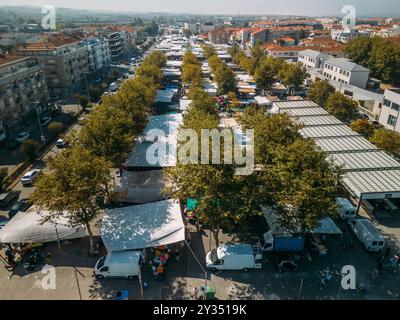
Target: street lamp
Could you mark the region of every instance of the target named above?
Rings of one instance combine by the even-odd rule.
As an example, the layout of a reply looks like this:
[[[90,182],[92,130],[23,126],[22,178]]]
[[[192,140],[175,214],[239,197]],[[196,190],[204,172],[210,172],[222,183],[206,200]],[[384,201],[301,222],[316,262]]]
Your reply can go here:
[[[38,105],[41,103],[39,102],[34,102],[35,106],[36,106],[35,109],[36,114],[39,127],[41,135],[41,142],[42,140],[43,144],[46,144],[46,140],[45,136],[43,132],[43,129],[40,122],[40,119],[38,111]]]

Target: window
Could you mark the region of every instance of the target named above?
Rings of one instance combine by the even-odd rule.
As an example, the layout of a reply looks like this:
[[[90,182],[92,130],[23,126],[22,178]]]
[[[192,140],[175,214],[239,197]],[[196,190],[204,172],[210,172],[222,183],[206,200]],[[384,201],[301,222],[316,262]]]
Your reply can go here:
[[[399,111],[400,106],[396,103],[393,102],[391,108],[391,109],[395,109],[393,110]]]
[[[394,115],[389,115],[387,123],[388,124],[392,126],[395,126],[397,122],[397,117],[393,116]]]
[[[386,99],[384,101],[384,105],[390,107],[391,105],[391,101]]]

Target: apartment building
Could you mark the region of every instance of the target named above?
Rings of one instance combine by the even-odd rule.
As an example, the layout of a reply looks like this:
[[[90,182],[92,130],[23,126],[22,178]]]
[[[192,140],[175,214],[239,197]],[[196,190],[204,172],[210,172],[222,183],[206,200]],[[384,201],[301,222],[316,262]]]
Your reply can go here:
[[[233,32],[231,32],[225,29],[216,29],[208,33],[208,40],[214,44],[227,44],[230,40],[231,36]]]
[[[314,50],[309,49],[301,51],[300,51],[298,55],[298,61],[302,63],[305,67],[310,68],[317,68],[317,69],[324,65],[325,60],[326,60],[330,58],[328,55],[321,52]]]
[[[109,45],[111,57],[112,61],[116,61],[122,58],[127,57],[132,54],[136,46],[137,31],[133,27],[129,26],[121,25],[116,26],[111,26],[101,30],[101,34],[105,35],[109,41]]]
[[[16,50],[18,55],[36,57],[44,66],[46,80],[50,96],[54,98],[65,97],[69,96],[74,92],[81,88],[82,84],[86,82],[89,71],[88,54],[88,50],[87,46],[83,44],[81,40],[73,37],[62,34],[49,34],[39,42],[26,44]]]
[[[0,143],[8,136],[13,137],[23,127],[37,117],[36,111],[39,114],[46,109],[47,104],[49,97],[46,82],[44,67],[36,58],[13,55],[0,55]]]
[[[384,99],[379,118],[379,122],[388,129],[395,131],[400,133],[400,89],[387,89],[384,93]]]
[[[259,43],[263,45],[266,41],[268,30],[266,29],[261,29],[251,32],[250,35],[249,42],[250,46],[254,46]]]
[[[349,60],[344,58],[332,58],[327,60],[326,60],[323,66],[322,74],[327,78],[336,81],[356,86],[360,88],[366,88],[368,82],[369,76],[369,71],[368,69]]]
[[[200,32],[209,32],[215,30],[216,26],[211,22],[204,22],[206,23],[201,23],[200,26]]]
[[[307,47],[293,46],[279,46],[275,45],[271,44],[273,45],[268,45],[264,48],[268,54],[269,55],[277,58],[281,58],[287,60],[289,60],[298,61],[299,53],[307,49]]]
[[[197,23],[190,22],[186,22],[185,24],[184,22],[184,30],[188,30],[191,33],[196,33],[198,30]]]
[[[88,39],[83,42],[87,47],[88,52],[88,56],[89,72],[94,75],[105,74],[111,62],[111,54],[109,46],[109,41],[104,37],[98,37],[94,38]]]

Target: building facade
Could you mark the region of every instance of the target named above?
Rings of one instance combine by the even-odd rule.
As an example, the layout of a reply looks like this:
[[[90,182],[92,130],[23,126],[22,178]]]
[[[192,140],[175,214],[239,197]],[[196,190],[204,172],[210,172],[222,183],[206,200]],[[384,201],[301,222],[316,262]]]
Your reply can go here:
[[[368,82],[369,76],[369,70],[360,65],[343,58],[333,58],[326,60],[323,66],[322,74],[326,77],[332,80],[356,86],[360,88],[366,88]]]
[[[384,99],[379,118],[379,122],[388,129],[395,131],[400,133],[400,89],[387,89],[384,93]]]
[[[305,67],[310,68],[320,68],[329,57],[329,56],[323,53],[314,50],[306,49],[308,50],[300,51],[298,57],[298,61],[302,63]]]
[[[16,135],[18,131],[34,119],[42,112],[46,109],[49,97],[46,82],[44,66],[35,58],[17,56],[3,55],[0,58],[0,141],[4,140],[7,136],[12,137]]]

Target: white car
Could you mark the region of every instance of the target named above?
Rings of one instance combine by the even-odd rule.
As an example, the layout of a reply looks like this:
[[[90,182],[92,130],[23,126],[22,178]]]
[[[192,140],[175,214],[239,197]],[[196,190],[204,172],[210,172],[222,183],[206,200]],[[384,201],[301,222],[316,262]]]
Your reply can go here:
[[[25,174],[21,180],[21,182],[23,185],[27,185],[32,184],[37,177],[40,171],[39,169],[33,169]]]
[[[19,134],[16,139],[17,142],[21,143],[25,141],[29,138],[30,134],[27,132],[23,132]]]
[[[67,141],[61,138],[57,140],[56,145],[57,148],[63,148],[67,147],[68,144]]]

